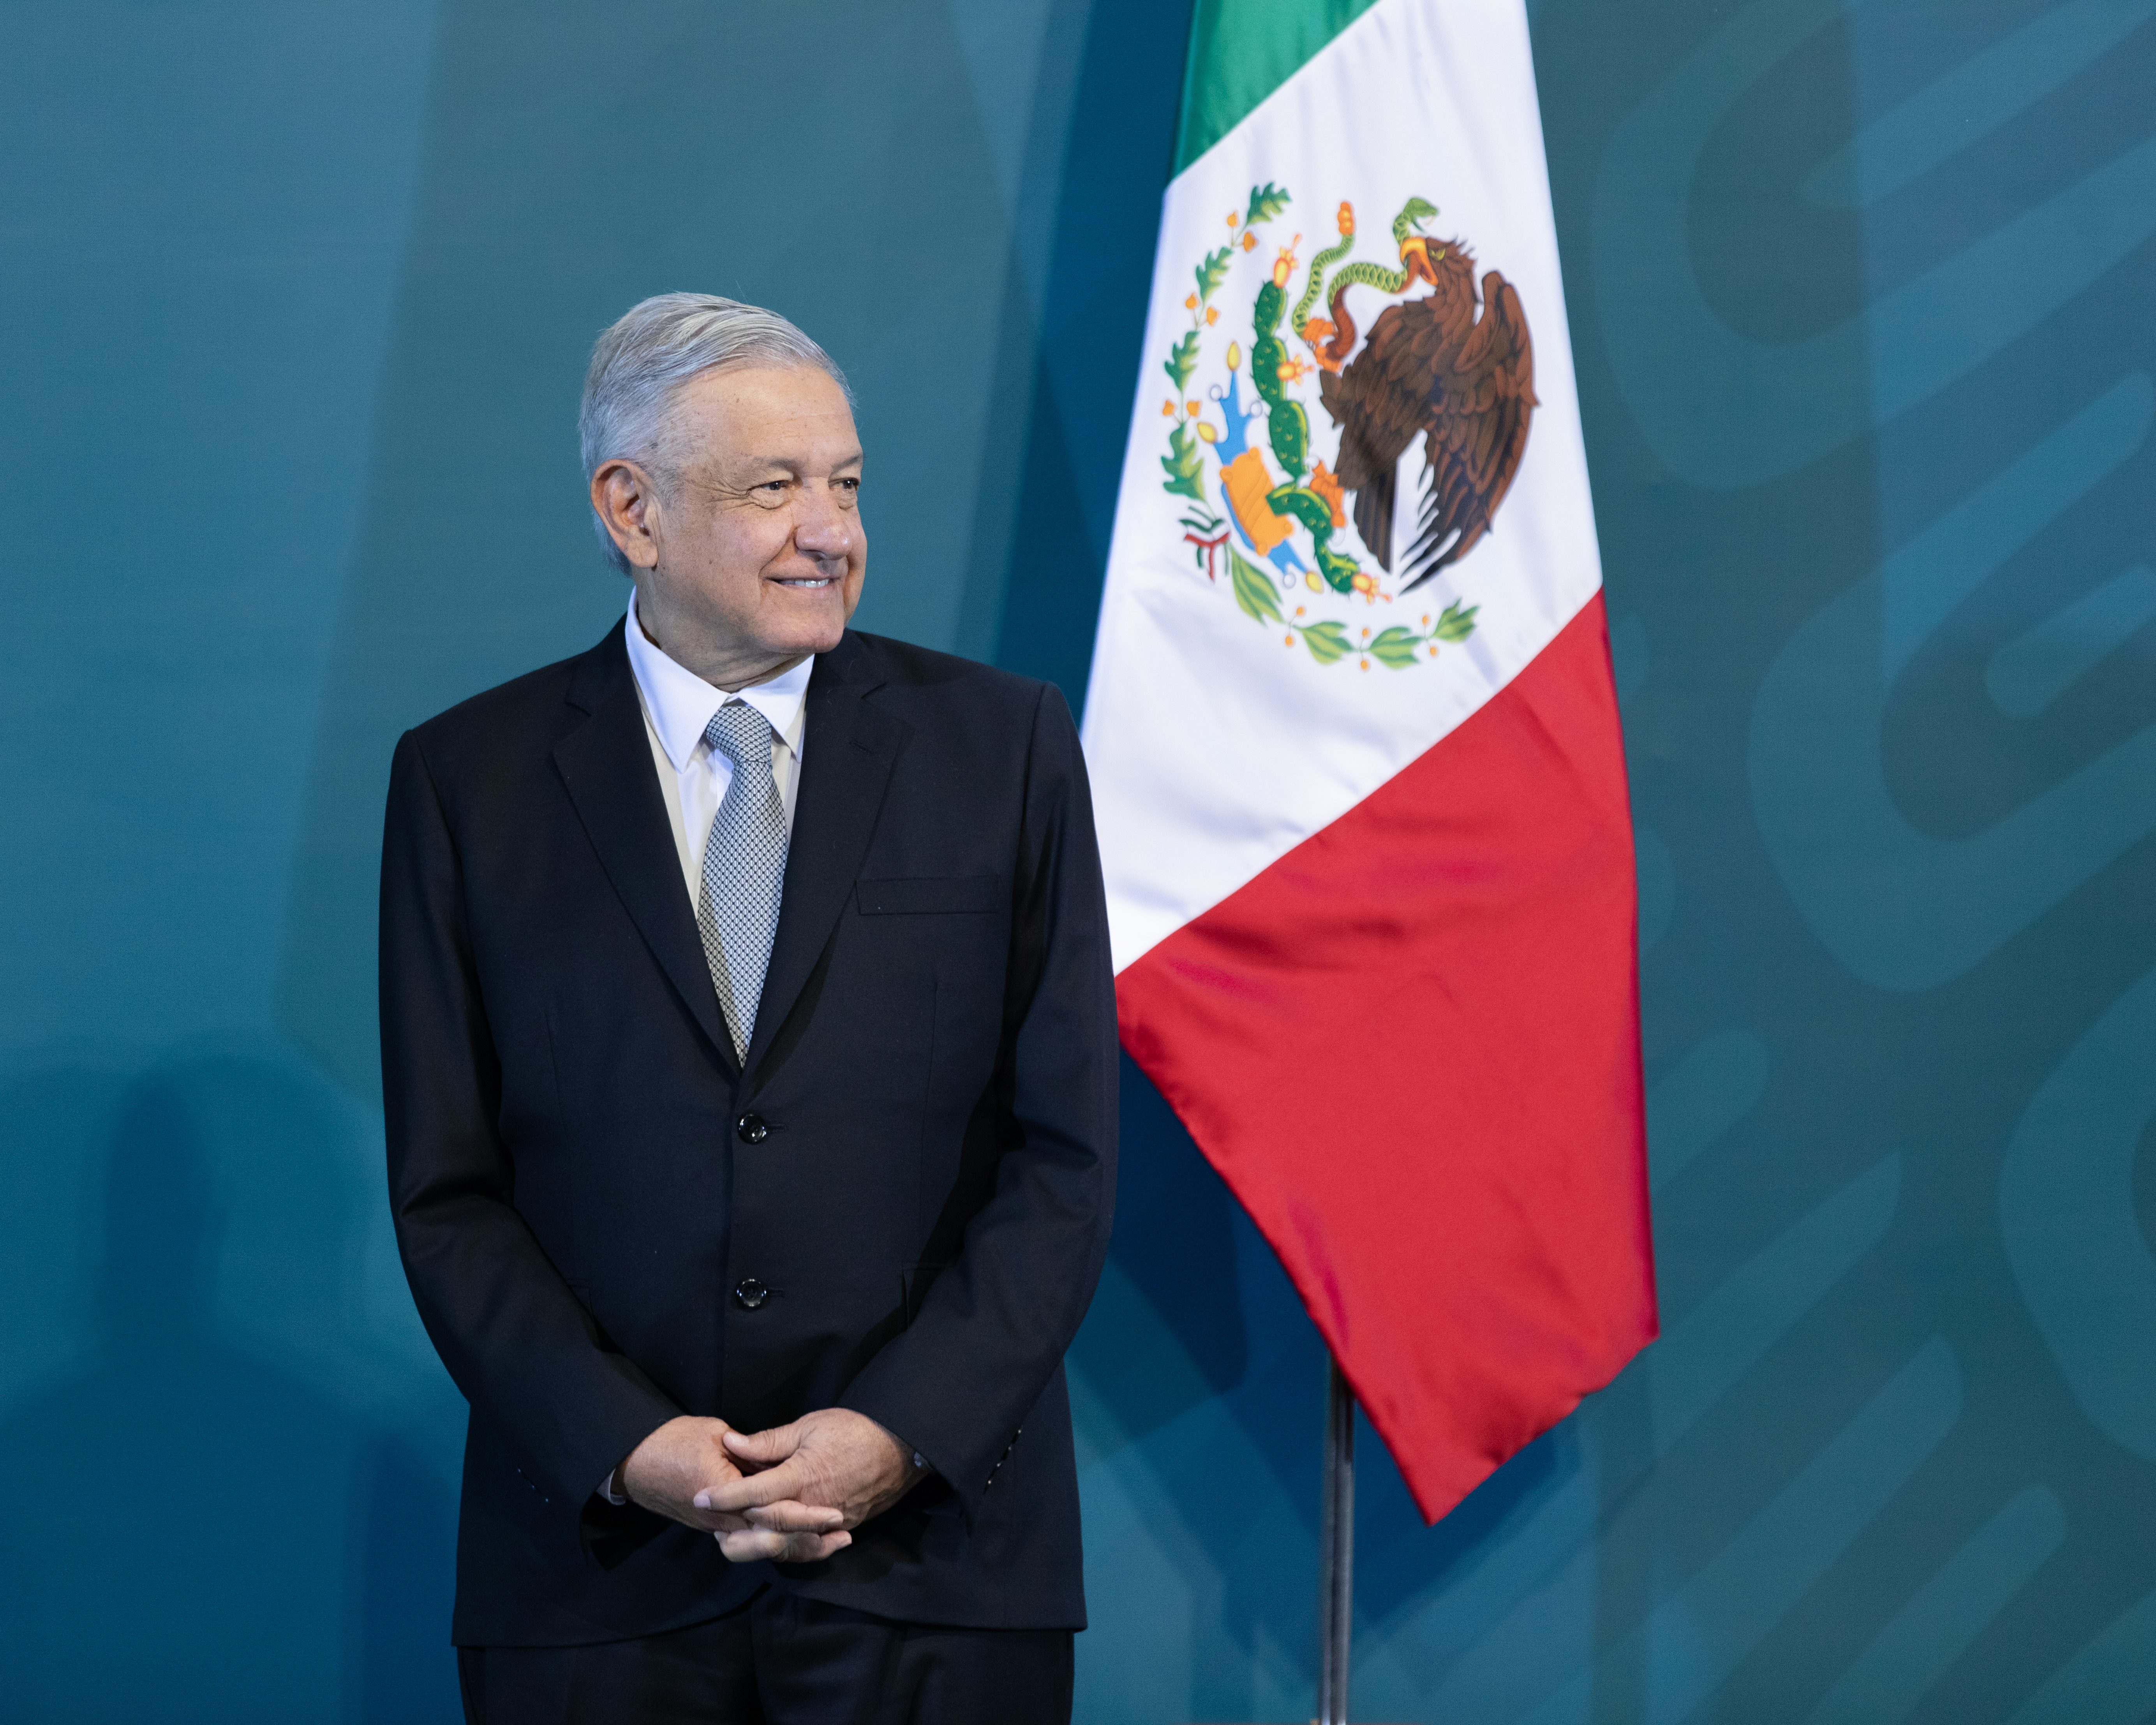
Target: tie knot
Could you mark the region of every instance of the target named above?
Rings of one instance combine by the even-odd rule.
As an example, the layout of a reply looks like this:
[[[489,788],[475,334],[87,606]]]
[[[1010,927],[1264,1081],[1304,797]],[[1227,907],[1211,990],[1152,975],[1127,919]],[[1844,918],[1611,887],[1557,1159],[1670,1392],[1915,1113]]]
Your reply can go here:
[[[726,755],[739,768],[747,762],[769,768],[773,727],[757,707],[735,699],[720,706],[706,726],[704,736],[710,747]]]

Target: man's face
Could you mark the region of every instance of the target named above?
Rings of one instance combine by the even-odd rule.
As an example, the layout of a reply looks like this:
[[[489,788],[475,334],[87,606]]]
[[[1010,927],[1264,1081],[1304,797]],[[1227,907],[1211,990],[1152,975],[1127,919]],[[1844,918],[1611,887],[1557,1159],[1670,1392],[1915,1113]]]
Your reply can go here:
[[[863,453],[842,388],[820,369],[808,366],[726,370],[695,377],[676,394],[668,451],[676,480],[648,514],[658,567],[636,568],[640,615],[659,644],[708,680],[729,683],[759,678],[803,655],[834,648],[860,598],[866,543],[857,503]]]

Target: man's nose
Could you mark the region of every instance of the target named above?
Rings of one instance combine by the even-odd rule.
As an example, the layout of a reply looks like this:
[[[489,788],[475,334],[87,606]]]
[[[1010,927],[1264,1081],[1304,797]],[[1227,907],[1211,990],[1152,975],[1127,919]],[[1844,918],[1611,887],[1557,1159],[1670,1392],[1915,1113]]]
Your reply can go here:
[[[797,547],[804,553],[827,556],[844,555],[850,547],[852,523],[850,513],[842,507],[836,486],[804,486],[798,495],[794,535]]]

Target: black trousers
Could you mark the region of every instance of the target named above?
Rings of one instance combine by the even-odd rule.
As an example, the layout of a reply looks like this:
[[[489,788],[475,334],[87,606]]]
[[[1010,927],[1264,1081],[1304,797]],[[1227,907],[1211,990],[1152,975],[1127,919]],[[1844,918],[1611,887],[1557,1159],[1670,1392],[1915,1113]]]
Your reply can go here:
[[[1069,1630],[964,1630],[896,1623],[768,1588],[747,1605],[715,1620],[653,1637],[582,1646],[459,1648],[459,1667],[467,1725],[1069,1725],[1073,1700],[1073,1637]]]

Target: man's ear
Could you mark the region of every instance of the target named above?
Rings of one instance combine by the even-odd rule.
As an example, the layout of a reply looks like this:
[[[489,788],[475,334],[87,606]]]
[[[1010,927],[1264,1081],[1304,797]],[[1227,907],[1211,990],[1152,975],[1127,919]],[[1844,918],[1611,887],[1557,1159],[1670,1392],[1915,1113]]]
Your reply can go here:
[[[591,476],[590,499],[593,509],[627,561],[633,567],[655,568],[659,561],[658,532],[660,509],[656,486],[650,475],[637,464],[624,458],[616,458],[602,464]]]

